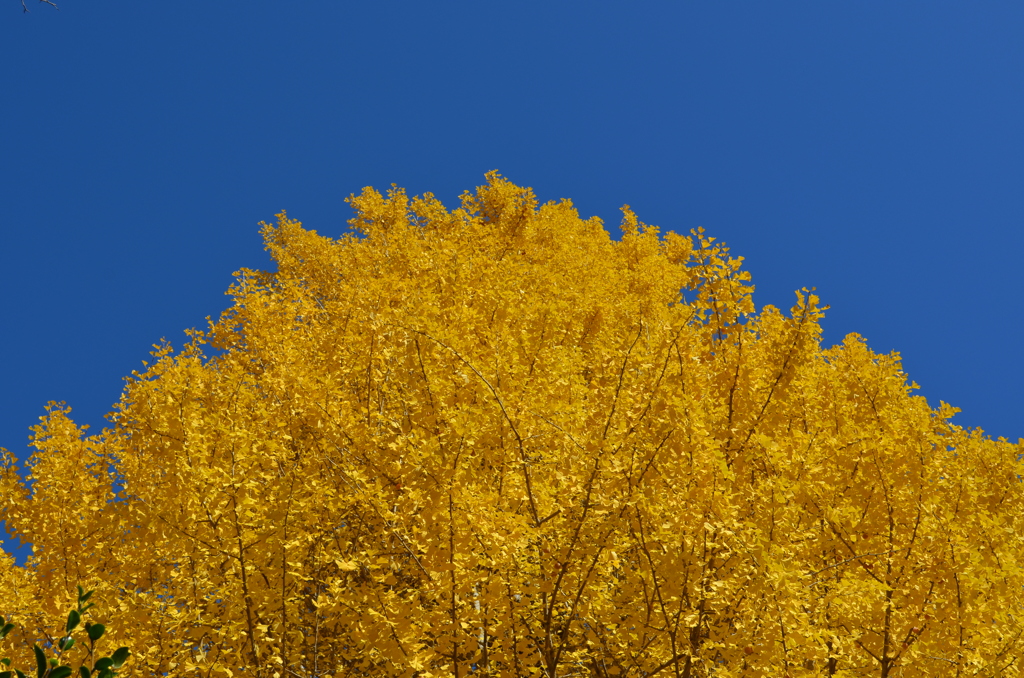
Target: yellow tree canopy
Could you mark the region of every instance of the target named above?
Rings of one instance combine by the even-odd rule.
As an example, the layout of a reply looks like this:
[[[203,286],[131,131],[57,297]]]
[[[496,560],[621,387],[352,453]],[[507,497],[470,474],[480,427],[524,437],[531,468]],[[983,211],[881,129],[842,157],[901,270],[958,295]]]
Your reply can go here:
[[[624,207],[623,238],[614,242],[597,218],[582,220],[569,201],[539,205],[532,193],[492,173],[451,212],[430,194],[410,199],[401,189],[352,196],[351,234],[325,238],[282,215],[262,232],[278,270],[239,272],[231,308],[179,352],[160,346],[151,365],[130,377],[108,430],[88,438],[58,403],[34,430],[35,454],[24,471],[4,452],[1,517],[34,551],[25,569],[0,562],[0,601],[21,625],[0,652],[28,659],[31,640],[60,635],[59,619],[80,584],[96,591],[97,609],[110,624],[111,643],[131,646],[137,675],[622,677],[1017,676],[1024,651],[1021,447],[952,425],[953,407],[931,408],[907,380],[896,355],[875,355],[856,334],[832,349],[820,347],[820,301],[805,289],[788,315],[770,306],[755,312],[748,275],[725,246],[701,232],[661,235]]]

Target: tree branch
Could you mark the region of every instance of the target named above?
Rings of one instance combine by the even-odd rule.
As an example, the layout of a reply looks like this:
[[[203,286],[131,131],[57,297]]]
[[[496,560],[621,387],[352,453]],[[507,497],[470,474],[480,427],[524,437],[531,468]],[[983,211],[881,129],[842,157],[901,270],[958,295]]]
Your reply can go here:
[[[50,5],[59,11],[59,7],[51,0],[40,0],[40,2]],[[25,0],[21,0],[22,7],[23,9],[23,13],[26,13],[30,12],[26,4]]]

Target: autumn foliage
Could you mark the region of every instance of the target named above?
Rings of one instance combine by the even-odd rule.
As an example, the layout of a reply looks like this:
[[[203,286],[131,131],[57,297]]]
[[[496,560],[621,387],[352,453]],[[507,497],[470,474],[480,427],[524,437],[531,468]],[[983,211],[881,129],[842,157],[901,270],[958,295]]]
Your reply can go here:
[[[1020,458],[1024,448],[951,424],[954,408],[915,397],[896,355],[875,355],[856,334],[831,349],[820,346],[820,301],[805,289],[790,312],[754,307],[749,277],[725,246],[703,233],[662,235],[625,208],[621,241],[612,240],[598,219],[581,220],[569,201],[538,205],[532,193],[495,174],[451,212],[430,194],[410,199],[401,189],[353,196],[352,233],[328,239],[284,216],[262,230],[277,272],[240,271],[229,310],[178,352],[163,344],[146,370],[130,377],[109,429],[89,438],[57,404],[34,430],[36,454],[21,471],[6,452],[0,499],[8,526],[35,549],[26,569],[0,562],[0,605],[25,628],[7,637],[0,653],[27,658],[33,638],[52,637],[80,583],[117,619],[111,643],[130,646],[129,675],[642,677],[1017,676],[1024,651],[1024,521]]]

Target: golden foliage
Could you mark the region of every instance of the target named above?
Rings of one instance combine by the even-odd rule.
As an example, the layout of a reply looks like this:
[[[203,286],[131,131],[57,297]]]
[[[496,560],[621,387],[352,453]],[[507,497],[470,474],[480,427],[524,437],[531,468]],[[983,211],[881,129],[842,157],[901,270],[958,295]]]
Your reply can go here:
[[[623,239],[613,242],[598,219],[581,220],[569,201],[538,205],[532,193],[495,174],[451,212],[430,194],[410,199],[401,189],[352,196],[353,232],[333,241],[284,216],[262,230],[277,272],[240,271],[229,310],[180,352],[159,346],[152,366],[130,378],[107,432],[86,438],[58,404],[36,429],[29,489],[7,454],[2,481],[4,519],[35,550],[27,570],[0,561],[0,593],[7,608],[40,634],[81,582],[117,615],[115,643],[130,645],[139,675],[376,676],[902,676],[1017,676],[1022,648],[1021,448],[952,425],[953,407],[932,408],[912,391],[896,355],[875,355],[856,334],[831,349],[820,348],[819,300],[805,289],[788,315],[768,306],[755,314],[748,275],[725,246],[703,233],[661,235],[624,207]]]

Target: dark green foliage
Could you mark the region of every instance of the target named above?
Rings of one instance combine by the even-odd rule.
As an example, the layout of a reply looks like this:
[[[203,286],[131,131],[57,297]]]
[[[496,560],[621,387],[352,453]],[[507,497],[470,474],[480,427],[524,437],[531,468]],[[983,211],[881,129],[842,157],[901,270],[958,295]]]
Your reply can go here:
[[[65,628],[65,635],[52,644],[56,657],[47,659],[44,650],[37,645],[33,646],[36,662],[36,678],[68,678],[73,672],[71,665],[63,662],[66,653],[75,646],[75,639],[71,634],[81,624],[83,615],[95,604],[87,602],[94,591],[85,591],[78,585],[78,598],[77,607],[69,612]],[[93,624],[87,621],[84,626],[88,640],[88,653],[78,669],[81,678],[113,678],[131,653],[127,647],[120,647],[110,655],[101,657],[93,662],[96,642],[104,635],[106,628],[103,624]],[[11,668],[11,660],[6,657],[0,660],[0,678],[27,678],[27,674],[16,668]],[[0,618],[0,639],[6,637],[14,627],[14,622]],[[92,662],[92,668],[88,666]]]

